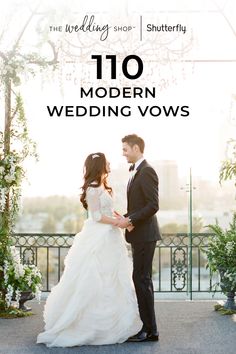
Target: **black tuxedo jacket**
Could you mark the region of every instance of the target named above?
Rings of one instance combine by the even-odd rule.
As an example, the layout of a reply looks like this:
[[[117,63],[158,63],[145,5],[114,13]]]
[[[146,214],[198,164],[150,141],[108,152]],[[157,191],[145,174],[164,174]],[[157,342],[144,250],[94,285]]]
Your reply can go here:
[[[134,226],[134,230],[130,232],[126,230],[125,234],[127,243],[146,242],[161,240],[161,235],[156,216],[156,212],[159,210],[158,177],[154,169],[144,160],[138,167],[135,175],[127,190],[127,214],[124,216],[129,216]]]

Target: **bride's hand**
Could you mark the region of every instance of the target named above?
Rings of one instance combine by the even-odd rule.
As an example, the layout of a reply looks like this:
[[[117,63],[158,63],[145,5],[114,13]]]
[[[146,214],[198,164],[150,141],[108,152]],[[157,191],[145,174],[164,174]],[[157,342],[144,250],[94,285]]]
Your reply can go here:
[[[116,211],[114,211],[113,214],[117,219],[120,219],[124,217]]]

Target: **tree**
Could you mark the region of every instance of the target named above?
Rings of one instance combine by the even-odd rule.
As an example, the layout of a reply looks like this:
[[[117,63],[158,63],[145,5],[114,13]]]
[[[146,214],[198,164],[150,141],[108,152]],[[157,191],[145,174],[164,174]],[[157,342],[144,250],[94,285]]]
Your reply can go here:
[[[64,223],[64,229],[66,233],[77,233],[82,229],[83,221],[81,216],[80,218],[72,219],[67,219]]]
[[[178,233],[187,233],[188,226],[185,224],[181,225],[183,224],[171,223],[170,223],[163,225],[161,228],[162,233],[169,233],[173,234]]]
[[[42,232],[45,233],[55,233],[56,231],[56,224],[55,220],[52,216],[48,216],[48,217],[45,221],[42,226]]]
[[[179,233],[187,233],[188,231],[188,226],[189,225],[185,224],[170,223],[162,226],[161,229],[162,233],[174,233],[172,234]],[[192,228],[193,233],[200,233],[203,227],[203,221],[201,217],[193,217]]]

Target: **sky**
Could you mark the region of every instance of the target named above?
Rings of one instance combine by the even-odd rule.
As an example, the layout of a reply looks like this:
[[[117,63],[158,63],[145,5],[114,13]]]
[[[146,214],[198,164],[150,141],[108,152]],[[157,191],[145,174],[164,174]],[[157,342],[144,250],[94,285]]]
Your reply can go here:
[[[76,194],[81,183],[84,160],[89,153],[100,151],[105,152],[113,170],[127,163],[122,155],[121,139],[124,135],[135,133],[143,137],[146,143],[145,156],[149,162],[160,160],[175,160],[178,164],[180,176],[187,176],[190,166],[193,171],[193,175],[214,181],[218,180],[220,163],[224,159],[227,140],[236,136],[236,127],[235,76],[236,62],[228,62],[236,57],[235,34],[229,23],[236,10],[236,6],[233,1],[214,3],[210,2],[178,1],[157,2],[122,1],[112,7],[109,1],[89,2],[82,3],[76,18],[78,23],[88,11],[96,14],[97,22],[138,26],[141,14],[143,19],[143,26],[150,22],[155,24],[166,23],[170,25],[183,24],[187,29],[186,34],[172,33],[164,33],[160,34],[143,32],[143,38],[140,42],[139,33],[134,29],[132,34],[111,32],[110,38],[103,43],[94,35],[81,34],[81,37],[64,37],[63,49],[73,53],[73,64],[69,63],[71,55],[60,55],[60,67],[54,74],[38,75],[34,78],[24,79],[21,87],[31,136],[36,141],[39,158],[39,163],[26,162],[30,184],[24,183],[23,192],[24,196],[59,194],[71,195]],[[116,105],[120,106],[128,104],[132,106],[132,117],[70,117],[50,118],[46,108],[47,105],[86,105]],[[79,95],[79,87],[135,86],[140,87],[157,87],[157,97],[148,99],[81,99]],[[189,117],[140,117],[137,113],[137,105],[148,106],[188,105],[190,112]],[[121,63],[128,54],[135,54],[143,58],[144,70],[142,76],[134,82],[126,79],[121,71]],[[103,80],[97,80],[95,76],[95,62],[90,60],[93,53],[102,55],[113,54],[117,56],[117,80],[109,80],[109,62],[104,65]],[[60,3],[48,1],[47,6],[52,5],[55,9],[53,21],[58,18],[58,25],[64,23],[58,11]],[[32,28],[26,38],[26,48],[30,47],[35,35]],[[49,27],[45,25],[45,33],[57,41],[62,40],[62,33],[47,34]],[[9,41],[14,37],[14,28],[10,28],[6,36]],[[0,45],[0,50],[6,49],[10,44],[6,41]],[[135,63],[131,63],[130,70],[135,70]],[[27,8],[21,7],[22,14],[26,12]],[[72,2],[76,11],[78,2]],[[62,8],[67,2],[60,0]],[[28,1],[28,9],[34,2]],[[45,24],[49,20],[45,14]],[[65,44],[70,41],[70,48]]]

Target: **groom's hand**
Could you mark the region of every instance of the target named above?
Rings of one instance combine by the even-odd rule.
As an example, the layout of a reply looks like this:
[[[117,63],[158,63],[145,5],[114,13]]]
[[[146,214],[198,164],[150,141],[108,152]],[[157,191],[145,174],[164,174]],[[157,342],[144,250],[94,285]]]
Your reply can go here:
[[[118,224],[117,222],[118,227],[122,228],[126,228],[130,226],[130,221],[128,217],[123,218],[125,217],[118,219]]]
[[[115,213],[113,213],[117,220],[117,226],[121,228],[126,228],[130,233],[134,228],[134,226],[132,225],[130,225],[129,218],[125,218],[124,216],[115,211],[113,212]],[[124,226],[127,224],[120,223],[120,220],[125,220],[125,219],[127,220],[128,219],[128,226]]]

